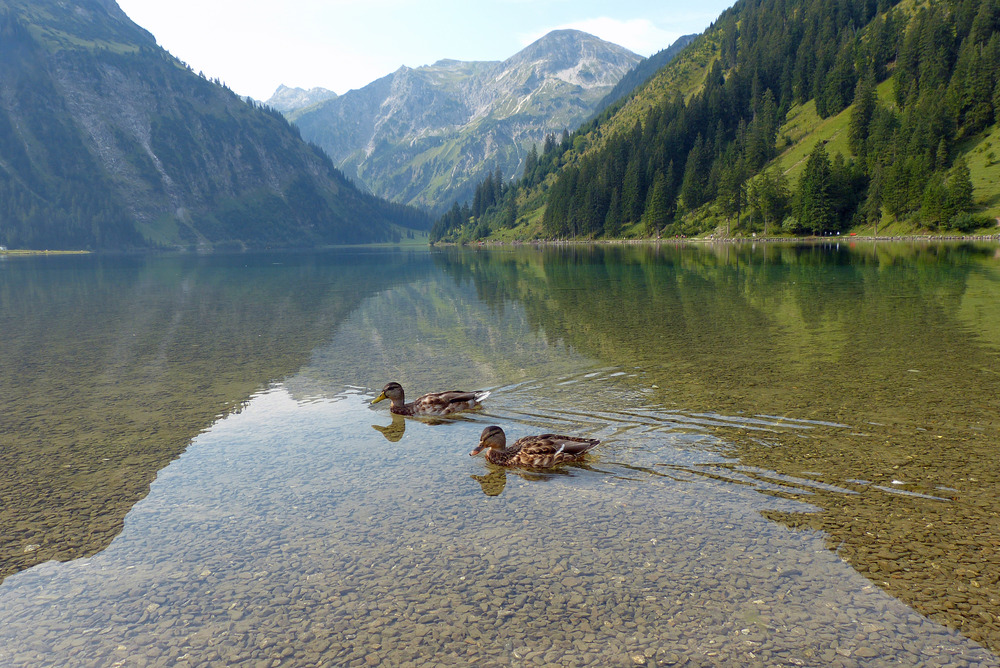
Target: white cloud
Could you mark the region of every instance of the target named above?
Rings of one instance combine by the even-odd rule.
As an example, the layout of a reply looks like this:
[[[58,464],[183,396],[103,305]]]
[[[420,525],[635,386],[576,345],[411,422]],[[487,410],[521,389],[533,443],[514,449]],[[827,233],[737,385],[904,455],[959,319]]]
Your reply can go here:
[[[522,36],[522,44],[526,46],[553,30],[564,29],[574,29],[589,33],[609,42],[625,47],[641,55],[648,56],[671,45],[682,33],[661,29],[648,19],[619,20],[608,17],[598,17],[559,25],[545,31]]]

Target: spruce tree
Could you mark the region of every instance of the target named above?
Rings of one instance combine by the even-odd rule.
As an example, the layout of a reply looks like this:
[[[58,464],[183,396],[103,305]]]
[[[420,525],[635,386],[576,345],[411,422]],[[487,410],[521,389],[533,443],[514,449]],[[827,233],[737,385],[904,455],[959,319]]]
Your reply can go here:
[[[669,223],[669,216],[670,204],[668,198],[668,187],[666,176],[658,171],[654,179],[649,203],[643,216],[643,220],[648,234],[652,235],[656,234]]]
[[[998,76],[996,84],[993,93],[994,123],[1000,123],[1000,76]]]
[[[612,192],[610,204],[604,221],[603,230],[603,235],[607,238],[614,238],[620,235],[622,228],[622,215],[621,206],[622,199],[620,189],[614,188]]]
[[[727,235],[729,231],[729,222],[731,218],[736,217],[736,227],[739,228],[741,215],[746,201],[746,181],[749,175],[749,171],[743,158],[730,155],[728,159],[724,161],[720,178],[719,193],[721,200],[723,212],[727,220]]]
[[[948,221],[951,217],[948,213],[947,199],[948,193],[940,178],[932,178],[928,183],[924,193],[919,214],[921,224],[934,230],[940,225]]]
[[[637,160],[633,160],[628,163],[622,187],[621,217],[623,223],[634,223],[640,219],[644,205],[645,197],[641,174]]]
[[[535,171],[538,166],[539,154],[538,156],[537,144],[533,144],[525,160],[525,166],[523,172],[523,178],[529,186],[535,184]]]
[[[869,130],[876,107],[875,85],[873,80],[869,77],[865,77],[859,83],[856,89],[853,105],[851,110],[848,128],[848,141],[851,150],[855,155],[864,158],[866,151],[866,141],[869,134]]]
[[[769,229],[780,225],[787,215],[790,198],[788,179],[778,168],[771,168],[759,174],[748,186],[748,204],[758,211],[763,221],[763,232],[765,236],[769,233]]]
[[[802,177],[800,181],[796,213],[801,225],[817,234],[832,230],[835,225],[835,211],[830,193],[831,187],[831,164],[823,143],[819,142],[810,154]]]
[[[703,166],[705,159],[706,148],[700,133],[696,138],[695,143],[688,155],[681,187],[681,199],[686,209],[690,211],[696,208],[706,200],[706,187],[707,175]]]
[[[948,214],[953,217],[963,213],[969,213],[974,209],[973,194],[973,187],[970,170],[964,158],[959,158],[952,170],[948,181],[946,198]]]

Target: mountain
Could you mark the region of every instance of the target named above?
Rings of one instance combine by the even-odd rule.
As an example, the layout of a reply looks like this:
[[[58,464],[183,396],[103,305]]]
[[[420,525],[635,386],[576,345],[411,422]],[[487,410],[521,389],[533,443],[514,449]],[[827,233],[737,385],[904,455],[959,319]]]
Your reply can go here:
[[[623,103],[613,106],[561,142],[549,144],[517,183],[500,184],[486,177],[477,187],[472,208],[453,208],[435,224],[431,240],[690,236],[829,235],[996,234],[1000,216],[1000,167],[995,148],[1000,141],[1000,5],[994,0],[945,0],[929,4],[920,0],[844,0],[835,4],[804,0],[739,0],[679,55]]]
[[[327,100],[337,98],[337,93],[321,87],[315,87],[307,90],[302,88],[293,88],[280,85],[275,92],[264,104],[283,113],[298,109],[302,109]]]
[[[561,30],[549,33],[504,62],[467,62],[447,60],[414,69],[405,67],[358,90],[288,114],[305,138],[322,147],[346,174],[366,185],[374,194],[402,203],[441,210],[457,199],[468,199],[479,178],[498,169],[508,177],[519,172],[532,145],[541,143],[547,134],[574,128],[641,58],[632,52],[579,31]]]
[[[695,34],[681,36],[672,45],[641,61],[632,68],[596,106],[595,113],[599,113],[639,88],[678,55],[699,35]]]
[[[307,145],[281,115],[242,99],[220,84],[207,81],[157,46],[152,35],[130,21],[113,0],[0,0],[0,243],[11,248],[104,249],[297,246],[379,240],[398,235],[393,222],[419,223],[421,216],[358,191],[318,148]]]

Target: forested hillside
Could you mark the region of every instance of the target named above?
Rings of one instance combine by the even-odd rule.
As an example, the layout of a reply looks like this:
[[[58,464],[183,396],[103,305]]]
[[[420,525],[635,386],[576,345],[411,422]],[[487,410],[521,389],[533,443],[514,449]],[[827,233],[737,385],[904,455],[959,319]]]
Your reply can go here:
[[[681,36],[670,46],[637,63],[596,106],[594,115],[598,114],[630,94],[649,80],[662,68],[670,62],[686,48],[698,35],[695,34]]]
[[[153,36],[130,21],[113,0],[79,0],[71,4],[51,0],[0,0],[0,243],[14,249],[100,249],[257,247],[296,246],[388,240],[403,233],[396,225],[425,228],[430,223],[422,213],[382,201],[355,188],[319,149],[308,145],[279,113],[238,97],[219,82],[208,81],[156,46]]]
[[[1000,104],[1000,0],[942,0],[935,3],[885,0],[740,0],[633,97],[561,141],[551,138],[519,180],[509,184],[493,176],[480,186],[479,206],[455,207],[436,224],[431,239],[454,240],[510,236],[546,238],[758,233],[828,234],[881,225],[909,225],[908,229],[970,231],[990,225],[1000,210],[1000,173],[993,150]]]

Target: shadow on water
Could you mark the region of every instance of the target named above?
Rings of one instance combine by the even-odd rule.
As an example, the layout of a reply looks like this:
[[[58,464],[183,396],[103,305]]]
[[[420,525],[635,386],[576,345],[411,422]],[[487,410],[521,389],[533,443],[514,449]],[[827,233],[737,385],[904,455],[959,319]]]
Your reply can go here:
[[[388,263],[384,253],[356,251],[350,253],[211,256],[16,258],[0,266],[0,470],[0,578],[50,559],[67,560],[100,552],[120,532],[125,514],[147,491],[157,472],[182,453],[194,437],[226,414],[239,412],[253,393],[296,372],[364,297],[402,281],[410,281],[432,269],[427,254],[396,253]]]
[[[770,496],[804,501],[821,512],[765,510],[765,516],[791,527],[823,530],[829,547],[878,586],[930,616],[995,649],[1000,648],[1000,463],[995,450],[1000,438],[1000,272],[996,245],[845,242],[811,246],[759,245],[530,248],[438,253],[435,261],[460,285],[469,285],[497,313],[516,305],[524,310],[532,330],[623,372],[619,382],[636,390],[651,407],[648,416],[633,408],[593,417],[641,434],[644,424],[697,426],[715,437],[728,461],[677,468],[673,475],[710,477],[753,486]]]

